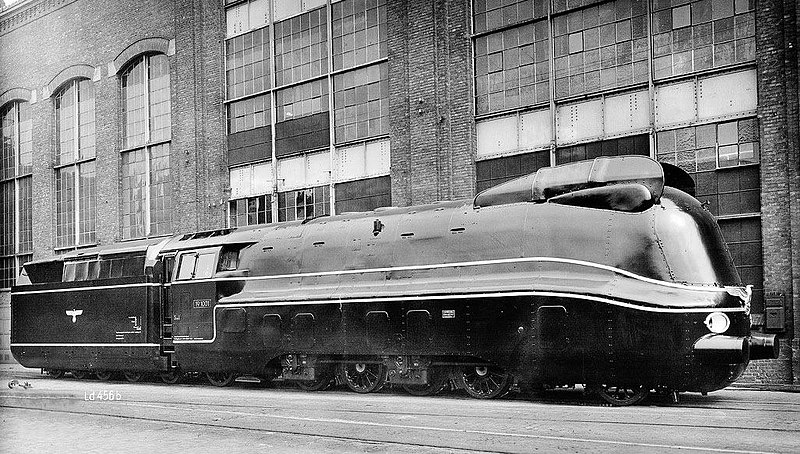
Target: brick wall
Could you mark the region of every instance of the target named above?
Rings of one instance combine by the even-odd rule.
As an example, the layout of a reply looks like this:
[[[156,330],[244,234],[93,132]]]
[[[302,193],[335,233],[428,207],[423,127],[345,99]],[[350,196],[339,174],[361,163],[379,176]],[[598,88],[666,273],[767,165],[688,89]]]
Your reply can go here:
[[[221,3],[198,0],[117,2],[97,0],[81,0],[48,9],[52,2],[34,3],[32,7],[38,14],[16,11],[6,12],[0,21],[0,87],[0,93],[18,87],[36,91],[37,101],[31,105],[34,135],[34,252],[37,259],[52,255],[55,235],[53,173],[54,132],[53,105],[44,88],[63,70],[73,65],[89,65],[100,70],[95,86],[97,193],[97,242],[105,244],[120,240],[120,147],[121,123],[119,78],[109,74],[109,64],[131,45],[147,37],[174,40],[175,54],[169,56],[172,104],[171,174],[173,179],[173,230],[184,231],[224,227],[225,221],[225,189],[228,185],[225,145],[225,127],[222,101],[223,79],[222,41],[224,34],[224,16]],[[18,19],[21,13],[28,22]]]
[[[474,125],[471,98],[471,61],[468,0],[440,0],[433,2],[418,0],[388,3],[389,32],[390,114],[392,153],[392,202],[396,205],[409,205],[472,196],[475,186],[474,153]]]
[[[0,291],[0,363],[8,363],[15,362],[10,350],[10,317],[11,313],[10,306],[10,292],[6,291]]]
[[[796,27],[797,7],[794,0],[760,0],[757,15],[756,43],[757,49],[760,133],[761,141],[761,202],[765,292],[779,292],[785,295],[786,329],[781,335],[784,349],[779,360],[752,362],[743,379],[747,381],[786,383],[793,383],[793,363],[797,364],[797,351],[791,348],[792,341],[796,347],[794,313],[797,308],[797,258],[793,256],[792,244],[797,245],[797,234],[792,231],[797,222],[797,182],[797,90]]]

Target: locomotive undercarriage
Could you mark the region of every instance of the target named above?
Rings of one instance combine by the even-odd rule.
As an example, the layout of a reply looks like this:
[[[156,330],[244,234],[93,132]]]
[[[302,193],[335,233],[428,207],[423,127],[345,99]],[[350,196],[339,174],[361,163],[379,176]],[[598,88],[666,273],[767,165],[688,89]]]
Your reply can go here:
[[[411,394],[430,395],[447,388],[461,388],[476,399],[503,396],[513,385],[534,390],[579,384],[616,406],[637,403],[652,390],[664,392],[707,392],[727,386],[740,374],[744,364],[704,364],[693,354],[693,342],[709,333],[703,322],[708,312],[676,314],[594,303],[578,298],[515,298],[463,302],[447,301],[426,305],[428,313],[452,310],[464,316],[457,327],[443,328],[453,319],[426,319],[427,331],[422,332],[405,315],[421,310],[412,304],[395,307],[387,305],[359,309],[361,316],[351,320],[356,308],[332,310],[330,305],[282,307],[281,318],[290,321],[298,314],[311,314],[320,326],[285,325],[287,329],[278,333],[265,332],[262,322],[278,309],[248,308],[246,327],[240,332],[219,332],[213,344],[177,344],[171,360],[178,368],[159,367],[162,381],[176,383],[188,375],[204,375],[213,385],[226,386],[243,374],[294,383],[303,390],[318,391],[337,383],[359,393],[374,392],[386,385],[401,386]],[[370,325],[355,321],[369,319],[364,313],[386,312],[388,324],[380,330],[384,344],[369,335]],[[479,319],[469,316],[471,307],[492,304],[495,315]],[[745,315],[733,312],[732,334],[745,336]],[[107,380],[109,370],[94,370],[85,362],[86,369],[75,369],[74,377],[90,371]],[[121,362],[115,372],[127,372],[127,380],[141,380],[141,370],[127,370]],[[360,333],[354,337],[368,341],[359,345],[341,337],[348,330]],[[349,345],[348,355],[338,354],[335,345]],[[265,347],[253,352],[256,341]],[[423,354],[434,349],[436,354]]]

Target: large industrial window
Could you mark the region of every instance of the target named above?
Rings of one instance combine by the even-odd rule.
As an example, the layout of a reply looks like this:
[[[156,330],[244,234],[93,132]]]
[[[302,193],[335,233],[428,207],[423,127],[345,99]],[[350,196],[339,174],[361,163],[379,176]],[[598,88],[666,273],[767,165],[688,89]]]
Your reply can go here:
[[[278,193],[278,222],[306,219],[330,214],[330,187],[326,185],[308,189],[282,192]]]
[[[95,135],[95,107],[94,84],[90,79],[71,80],[54,96],[57,143],[55,175],[56,239],[56,247],[61,248],[95,243],[96,227]]]
[[[254,94],[270,88],[270,77],[269,54],[270,50],[269,27],[265,27],[230,39],[225,42],[226,58],[226,82],[228,99],[238,98]]]
[[[546,17],[548,12],[549,0],[507,0],[503,1],[479,0],[473,1],[473,11],[474,29],[475,33],[479,33],[522,22],[540,18]]]
[[[646,0],[616,0],[553,17],[555,88],[556,97],[561,98],[648,81],[648,62],[647,9]]]
[[[299,152],[327,147],[330,142],[328,79],[319,79],[313,81],[293,86],[276,91],[276,123],[275,127],[276,145],[276,155],[279,157]]]
[[[480,161],[476,163],[477,192],[479,192],[507,181],[535,172],[539,169],[550,165],[550,155],[549,151],[540,151]]]
[[[272,214],[271,210],[272,198],[270,194],[229,201],[229,215],[230,227],[246,226],[250,225],[267,224],[272,222]]]
[[[32,259],[33,243],[32,200],[32,123],[29,103],[21,101],[11,101],[0,108],[0,283],[0,288],[9,288],[14,282],[23,264]]]
[[[389,133],[388,122],[388,63],[374,65],[335,75],[334,80],[334,103],[335,133],[336,143],[343,143]]]
[[[659,161],[666,162],[680,167],[688,172],[698,172],[742,165],[759,164],[759,133],[758,122],[756,118],[746,118],[737,120],[688,127],[665,131],[657,132],[657,156]]]
[[[661,78],[745,62],[755,61],[755,0],[697,0],[689,2],[673,2],[657,0],[653,4],[652,21],[654,78]]]
[[[227,106],[228,133],[232,134],[252,129],[266,126],[270,124],[270,99],[269,95],[261,95],[230,103]]]
[[[611,139],[566,147],[561,147],[556,150],[556,165],[557,165],[605,156],[640,155],[649,156],[649,140],[647,134],[633,136],[614,139]]]
[[[280,86],[326,74],[328,65],[327,13],[325,8],[320,8],[274,24],[275,32],[275,74],[276,86]]]
[[[165,54],[144,55],[134,60],[122,74],[123,124],[122,179],[122,236],[126,239],[171,233],[171,192],[170,161],[171,115],[169,61]]]
[[[337,3],[332,3],[332,39],[333,69],[338,70],[350,68],[383,58],[388,55],[387,44],[387,21],[386,0],[359,1],[355,0],[345,0]]]
[[[294,119],[328,111],[328,85],[325,79],[318,80],[280,90],[276,92],[276,122]]]
[[[475,38],[475,81],[476,113],[479,114],[549,102],[549,61],[548,22],[544,20]]]

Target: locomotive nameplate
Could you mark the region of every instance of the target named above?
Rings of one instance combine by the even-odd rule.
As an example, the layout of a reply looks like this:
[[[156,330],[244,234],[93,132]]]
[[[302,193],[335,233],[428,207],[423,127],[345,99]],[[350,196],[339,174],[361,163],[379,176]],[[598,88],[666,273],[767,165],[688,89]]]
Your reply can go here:
[[[455,310],[442,310],[442,318],[445,319],[454,319],[455,317]]]
[[[196,309],[209,308],[211,304],[211,300],[209,299],[201,299],[197,300],[193,300],[193,308]]]

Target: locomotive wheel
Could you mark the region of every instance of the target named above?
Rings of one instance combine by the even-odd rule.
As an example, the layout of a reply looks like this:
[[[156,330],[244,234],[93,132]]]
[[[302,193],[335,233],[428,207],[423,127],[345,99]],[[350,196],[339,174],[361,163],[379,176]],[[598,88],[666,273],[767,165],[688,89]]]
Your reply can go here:
[[[315,380],[307,381],[297,381],[296,383],[299,389],[306,391],[322,391],[328,389],[331,385],[335,377],[330,367],[325,367],[317,369],[317,376]]]
[[[87,374],[87,372],[82,370],[74,370],[70,372],[74,379],[82,379],[86,378]]]
[[[472,367],[465,367],[462,371],[460,378],[464,389],[471,397],[482,399],[489,399],[499,397],[507,393],[513,382],[511,375],[499,368],[492,366],[476,366]]]
[[[184,378],[184,374],[179,370],[173,369],[166,372],[160,372],[159,376],[163,383],[170,384],[177,384],[182,382]]]
[[[99,371],[95,372],[97,379],[98,379],[102,381],[106,381],[110,380],[112,376],[112,372],[110,371]]]
[[[367,393],[377,391],[382,387],[386,380],[387,370],[386,366],[380,363],[344,363],[339,365],[339,379],[353,391],[360,393]]]
[[[58,379],[63,377],[65,373],[65,371],[61,370],[48,370],[47,373],[49,376],[55,379]]]
[[[431,368],[428,372],[428,383],[421,385],[402,385],[403,389],[410,394],[416,396],[433,396],[443,391],[448,383],[449,377],[446,371],[436,368]]]
[[[143,375],[141,372],[124,371],[123,374],[126,380],[130,382],[138,382],[142,379]]]
[[[229,372],[221,372],[217,373],[207,372],[206,376],[209,382],[213,385],[219,387],[224,387],[229,386],[233,383],[236,378],[236,374]]]
[[[636,404],[642,401],[649,393],[649,388],[642,385],[636,386],[616,386],[602,385],[595,388],[598,395],[606,402],[614,406],[628,406]]]

